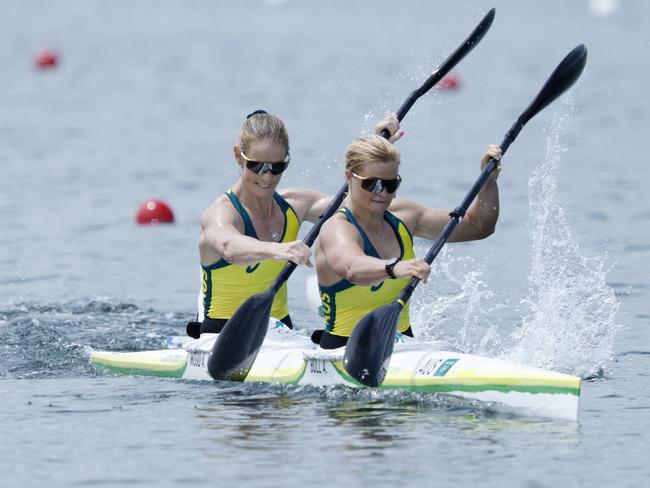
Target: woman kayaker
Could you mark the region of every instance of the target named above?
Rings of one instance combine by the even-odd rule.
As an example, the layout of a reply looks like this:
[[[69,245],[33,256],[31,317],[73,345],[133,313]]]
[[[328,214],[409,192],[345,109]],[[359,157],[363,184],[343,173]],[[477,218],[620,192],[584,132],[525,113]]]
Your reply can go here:
[[[400,154],[392,144],[379,136],[366,136],[357,139],[347,148],[346,156],[345,177],[349,186],[349,194],[341,208],[323,226],[316,249],[316,265],[321,298],[326,321],[326,331],[315,331],[311,338],[326,350],[344,346],[356,323],[369,312],[396,299],[412,276],[426,282],[431,267],[423,260],[416,257],[413,248],[413,236],[434,240],[449,220],[450,210],[432,209],[406,199],[396,199],[395,194],[401,182],[399,172]],[[493,233],[499,212],[499,197],[496,181],[499,170],[495,170],[448,240],[454,242],[482,239]],[[412,337],[408,302],[401,314],[398,331]],[[481,160],[481,169],[491,157],[499,159],[502,152],[497,145],[490,145]]]
[[[202,276],[202,293],[200,298],[198,322],[188,324],[187,333],[195,338],[202,332],[218,332],[246,298],[268,289],[287,261],[311,267],[311,249],[296,237],[302,221],[316,222],[331,200],[330,196],[304,188],[292,188],[276,191],[283,173],[290,165],[289,138],[284,123],[277,117],[259,109],[246,117],[233,149],[234,158],[240,169],[240,178],[230,190],[218,197],[202,214],[199,247]],[[273,301],[272,315],[291,327],[285,283]],[[395,114],[388,114],[375,128],[378,133],[387,128],[393,142],[400,138],[399,123]]]

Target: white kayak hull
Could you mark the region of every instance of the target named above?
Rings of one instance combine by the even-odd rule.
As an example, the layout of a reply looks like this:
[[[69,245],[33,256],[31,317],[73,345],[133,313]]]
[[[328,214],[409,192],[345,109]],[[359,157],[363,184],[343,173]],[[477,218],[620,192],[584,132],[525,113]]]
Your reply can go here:
[[[440,350],[440,343],[410,342],[396,344],[382,389],[398,388],[409,391],[448,394],[469,399],[500,404],[538,416],[571,420],[577,420],[581,378],[495,359],[449,351]],[[343,367],[344,348],[333,350],[323,350],[315,347],[309,339],[281,326],[279,322],[271,320],[267,338],[246,380],[250,382],[301,384],[320,386],[346,385],[357,388],[365,387],[349,376]],[[122,352],[92,351],[91,363],[121,374],[153,376],[213,381],[207,370],[207,361],[217,334],[204,334],[198,340],[184,340],[181,348],[138,352]]]

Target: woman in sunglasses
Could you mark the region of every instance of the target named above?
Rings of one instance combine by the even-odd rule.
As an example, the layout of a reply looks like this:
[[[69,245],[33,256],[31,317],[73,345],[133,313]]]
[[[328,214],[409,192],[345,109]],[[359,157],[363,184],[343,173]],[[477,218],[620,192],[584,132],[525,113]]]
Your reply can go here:
[[[401,181],[399,173],[400,154],[392,144],[379,136],[366,136],[357,139],[347,148],[345,174],[349,187],[349,194],[343,206],[322,228],[316,250],[316,264],[321,298],[326,321],[326,331],[315,331],[311,339],[326,350],[344,346],[358,321],[373,310],[395,300],[412,276],[426,282],[431,268],[424,260],[415,257],[412,235],[434,240],[449,220],[450,210],[431,209],[409,200],[394,198]],[[493,232],[499,214],[499,200],[496,182],[499,170],[496,169],[448,240],[454,242],[486,238]],[[413,337],[407,303],[402,311],[398,329],[400,333]],[[482,168],[490,158],[500,159],[501,151],[497,145],[490,145],[481,160]]]
[[[205,332],[218,332],[246,298],[268,289],[287,261],[311,267],[311,249],[296,237],[302,221],[316,222],[331,200],[330,196],[303,188],[290,188],[276,192],[282,174],[290,165],[289,141],[285,126],[279,118],[259,110],[249,115],[241,128],[234,150],[234,158],[240,168],[241,176],[232,188],[215,200],[202,214],[199,247],[202,272],[202,292],[199,305],[199,321],[188,324],[187,333],[194,338]],[[271,313],[291,328],[286,283],[275,296]],[[391,140],[396,141],[403,133],[394,114],[390,114],[375,127],[379,134],[385,128],[392,134]]]

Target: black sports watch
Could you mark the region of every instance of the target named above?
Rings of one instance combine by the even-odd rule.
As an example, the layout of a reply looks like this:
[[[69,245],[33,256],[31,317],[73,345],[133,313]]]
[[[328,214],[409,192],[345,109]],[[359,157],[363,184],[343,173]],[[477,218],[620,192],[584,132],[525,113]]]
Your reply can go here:
[[[385,261],[385,270],[389,278],[393,279],[397,278],[393,270],[396,264],[400,261],[400,257],[395,257],[389,259]]]

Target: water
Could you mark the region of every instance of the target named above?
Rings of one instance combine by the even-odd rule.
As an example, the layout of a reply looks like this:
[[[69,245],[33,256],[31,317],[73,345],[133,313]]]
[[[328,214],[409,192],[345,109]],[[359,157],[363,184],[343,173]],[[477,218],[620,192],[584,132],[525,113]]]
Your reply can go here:
[[[650,217],[644,148],[650,114],[646,93],[650,74],[643,62],[650,8],[642,1],[609,2],[617,8],[610,14],[594,2],[411,2],[407,3],[259,1],[253,2],[82,2],[5,0],[0,7],[0,414],[2,486],[180,486],[244,486],[365,485],[556,486],[638,486],[650,475],[645,459],[650,423],[648,310]],[[261,107],[281,116],[289,127],[293,160],[282,186],[302,185],[333,193],[340,187],[344,146],[387,110],[393,110],[467,34],[493,4],[498,12],[491,32],[457,69],[462,88],[454,94],[438,91],[419,100],[403,123],[401,195],[438,208],[457,206],[477,174],[479,156],[489,142],[498,142],[565,53],[582,41],[590,48],[587,69],[574,90],[529,123],[507,153],[499,181],[502,210],[496,233],[485,241],[449,246],[437,258],[429,286],[420,286],[413,297],[413,322],[421,338],[442,338],[463,351],[503,357],[584,377],[578,423],[524,417],[490,406],[439,396],[115,377],[94,369],[87,360],[90,349],[141,350],[159,348],[168,334],[180,334],[193,313],[198,281],[196,242],[200,212],[238,176],[230,149],[244,114]],[[138,204],[151,196],[168,200],[177,215],[176,225],[140,229],[132,222]],[[292,317],[305,333],[319,324],[304,300],[305,270],[298,270],[289,282]],[[61,66],[50,72],[35,72],[31,57],[45,46],[60,50]],[[428,244],[417,242],[420,256]]]

